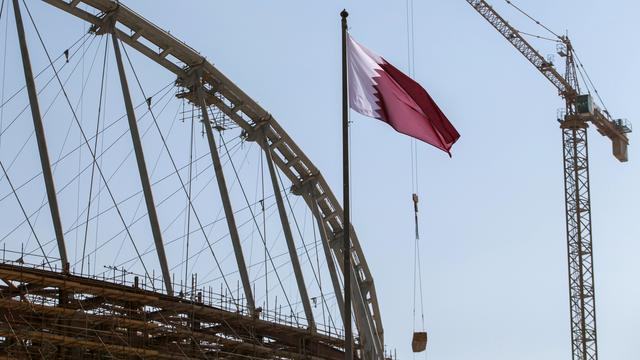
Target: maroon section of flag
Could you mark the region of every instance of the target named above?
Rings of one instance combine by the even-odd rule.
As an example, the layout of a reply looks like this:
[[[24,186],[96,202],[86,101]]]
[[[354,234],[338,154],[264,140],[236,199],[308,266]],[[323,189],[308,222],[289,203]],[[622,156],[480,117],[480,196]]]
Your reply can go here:
[[[383,58],[362,46],[349,35],[347,59],[348,63],[349,97],[350,107],[363,115],[379,119],[387,123],[399,132],[423,141],[449,153],[452,146],[458,139],[460,135],[427,92],[423,87],[389,63]]]

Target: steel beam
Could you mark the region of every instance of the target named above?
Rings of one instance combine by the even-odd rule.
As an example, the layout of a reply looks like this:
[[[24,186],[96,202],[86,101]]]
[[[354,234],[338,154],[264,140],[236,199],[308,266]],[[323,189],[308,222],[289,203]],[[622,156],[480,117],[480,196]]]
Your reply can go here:
[[[112,31],[112,36],[114,51],[118,68],[121,86],[132,140],[145,200],[151,228],[166,290],[168,295],[173,295],[171,279],[158,218],[152,191],[138,127],[134,109],[129,89],[118,40],[118,39]]]
[[[48,152],[45,132],[40,111],[36,88],[31,65],[20,8],[19,0],[13,0],[13,4],[19,41],[26,84],[35,131],[41,165],[43,173],[49,206],[55,233],[61,262],[65,271],[68,270],[68,259],[66,249],[62,224],[58,204],[55,185]]]
[[[262,136],[260,140],[263,144],[264,151],[267,162],[278,210],[291,261],[295,277],[308,324],[309,328],[314,329],[316,327],[311,306],[299,260],[295,244],[286,212],[275,168],[271,149],[266,142],[266,136]]]
[[[243,287],[249,310],[253,314],[255,308],[255,304],[253,294],[246,264],[238,232],[233,209],[231,203],[218,149],[212,129],[212,125],[210,120],[206,103],[202,94],[202,89],[197,89],[198,94],[197,96],[201,111],[206,135],[215,172],[219,190],[222,201],[231,240]]]
[[[313,194],[309,193],[305,193],[303,196],[307,204],[311,209],[313,215],[316,219],[323,249],[334,292],[340,313],[344,320],[344,300],[333,257],[329,246],[326,225],[321,216],[320,215],[317,202],[313,198]]]

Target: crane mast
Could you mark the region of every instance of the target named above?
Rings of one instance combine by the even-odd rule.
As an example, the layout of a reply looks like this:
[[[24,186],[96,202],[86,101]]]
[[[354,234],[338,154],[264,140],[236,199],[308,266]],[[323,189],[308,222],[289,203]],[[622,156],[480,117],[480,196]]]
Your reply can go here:
[[[576,115],[575,96],[566,96],[565,101],[565,115],[561,122],[563,149],[563,161],[565,196],[567,250],[569,293],[571,337],[573,360],[597,360],[597,343],[595,297],[591,223],[591,214],[588,147],[587,122]],[[575,89],[579,89],[577,79],[575,63],[572,55],[570,42],[565,37],[567,48],[566,55],[566,78]]]
[[[534,48],[526,41],[518,30],[512,26],[502,17],[484,0],[465,0],[482,16],[555,86],[559,94],[565,101],[565,110],[559,120],[562,133],[564,174],[568,268],[572,354],[572,360],[597,360],[597,340],[592,235],[591,230],[591,205],[590,198],[588,144],[587,130],[590,122],[596,127],[598,132],[612,141],[613,153],[620,162],[627,162],[628,134],[632,127],[623,119],[612,119],[609,113],[593,105],[590,94],[580,94],[575,55],[571,42],[567,36],[557,38],[561,44],[559,54],[565,58],[565,72],[564,76]]]

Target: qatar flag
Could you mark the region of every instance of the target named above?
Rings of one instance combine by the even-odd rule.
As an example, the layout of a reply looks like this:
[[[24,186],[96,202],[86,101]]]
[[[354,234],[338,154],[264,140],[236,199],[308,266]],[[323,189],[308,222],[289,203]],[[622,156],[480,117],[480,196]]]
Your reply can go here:
[[[452,146],[458,139],[460,135],[427,92],[423,87],[389,63],[385,59],[369,50],[357,42],[349,35],[347,45],[347,49],[349,96],[350,107],[358,113],[381,120],[387,123],[397,131],[423,141],[449,153]]]

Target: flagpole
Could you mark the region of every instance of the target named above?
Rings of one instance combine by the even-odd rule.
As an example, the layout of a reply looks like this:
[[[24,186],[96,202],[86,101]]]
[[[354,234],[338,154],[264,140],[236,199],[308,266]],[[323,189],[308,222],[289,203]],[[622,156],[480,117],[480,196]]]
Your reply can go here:
[[[343,152],[343,231],[343,248],[344,264],[343,268],[344,282],[344,318],[343,320],[345,332],[345,360],[353,360],[353,341],[351,311],[351,267],[350,242],[349,173],[349,159],[348,116],[349,114],[347,64],[347,22],[348,12],[344,10],[340,13],[341,17],[342,37],[342,128]]]

